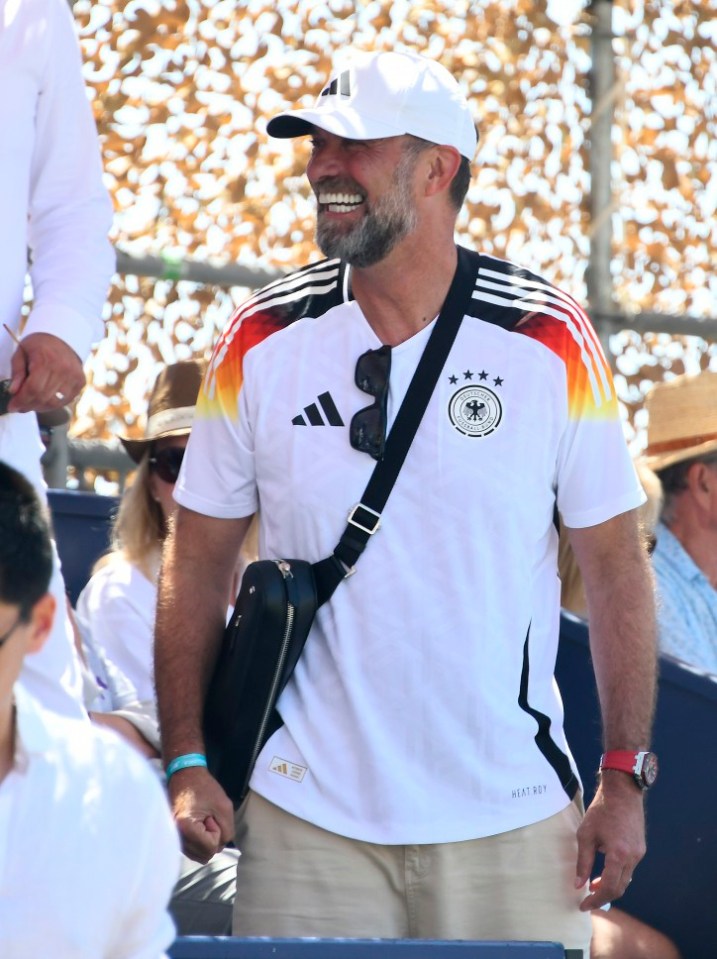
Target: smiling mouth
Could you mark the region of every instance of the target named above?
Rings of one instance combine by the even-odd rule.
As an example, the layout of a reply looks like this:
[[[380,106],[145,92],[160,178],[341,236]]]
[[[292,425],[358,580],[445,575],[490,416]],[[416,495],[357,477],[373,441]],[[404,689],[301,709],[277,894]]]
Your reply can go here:
[[[340,192],[335,192],[321,191],[318,195],[318,201],[320,208],[331,213],[349,213],[355,210],[363,204],[364,200],[359,194]]]

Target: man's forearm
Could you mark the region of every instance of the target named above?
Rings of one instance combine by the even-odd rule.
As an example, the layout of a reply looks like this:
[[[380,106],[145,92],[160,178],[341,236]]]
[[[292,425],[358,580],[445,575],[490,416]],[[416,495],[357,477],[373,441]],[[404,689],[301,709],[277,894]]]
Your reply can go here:
[[[205,693],[216,658],[226,619],[229,585],[237,551],[248,521],[215,520],[180,510],[175,527],[166,544],[161,572],[155,634],[155,679],[163,754],[166,760],[185,753],[204,751],[201,724]]]
[[[590,530],[572,530],[571,535],[585,583],[589,616],[590,643],[602,715],[605,748],[639,749],[649,745],[655,701],[657,666],[657,648],[653,578],[646,550],[637,531],[634,515],[627,513]]]
[[[603,597],[598,606],[591,605],[590,626],[590,642],[601,708],[605,749],[644,749],[649,746],[655,705],[656,689],[656,631],[653,594],[649,572],[626,579],[622,590]]]

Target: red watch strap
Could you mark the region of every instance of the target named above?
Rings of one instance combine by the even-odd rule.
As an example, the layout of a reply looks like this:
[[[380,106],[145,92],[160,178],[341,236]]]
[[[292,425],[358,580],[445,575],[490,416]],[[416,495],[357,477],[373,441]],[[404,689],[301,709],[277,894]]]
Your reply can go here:
[[[610,750],[603,754],[600,761],[600,768],[617,770],[634,775],[635,771],[636,760],[639,750],[632,751],[628,750]]]

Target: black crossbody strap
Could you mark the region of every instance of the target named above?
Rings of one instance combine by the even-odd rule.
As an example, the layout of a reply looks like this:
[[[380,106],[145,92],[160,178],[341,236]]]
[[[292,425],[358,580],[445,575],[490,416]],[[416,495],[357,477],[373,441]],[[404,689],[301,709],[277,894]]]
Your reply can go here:
[[[313,565],[317,586],[319,605],[327,601],[342,580],[353,571],[353,567],[373,534],[380,527],[380,517],[397,478],[450,351],[467,308],[474,288],[478,255],[459,246],[457,267],[448,293],[391,429],[387,437],[383,459],[377,462],[360,502],[350,511],[348,523],[332,556]]]

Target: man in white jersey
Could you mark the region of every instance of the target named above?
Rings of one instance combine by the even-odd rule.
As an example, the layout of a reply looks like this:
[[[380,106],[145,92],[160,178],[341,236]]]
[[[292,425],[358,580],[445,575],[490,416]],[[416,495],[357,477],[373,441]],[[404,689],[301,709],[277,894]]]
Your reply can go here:
[[[633,511],[644,499],[624,442],[611,375],[588,319],[572,298],[523,268],[455,246],[454,223],[468,187],[477,134],[461,88],[441,65],[409,53],[358,54],[331,78],[313,108],[282,114],[269,122],[270,135],[313,137],[307,174],[318,203],[317,241],[327,258],[265,288],[240,307],[215,348],[175,496],[181,505],[165,559],[156,637],[156,675],[162,732],[175,812],[189,854],[206,860],[233,835],[232,805],[203,765],[202,703],[225,617],[224,601],[236,548],[260,502],[260,555],[318,561],[332,553],[352,506],[359,501],[457,269],[473,286],[473,296],[386,508],[357,569],[319,610],[300,661],[277,706],[283,723],[259,755],[235,828],[241,855],[233,931],[242,935],[557,940],[588,957],[591,910],[621,895],[645,849],[643,797],[632,775],[608,770],[583,821],[578,777],[562,730],[562,707],[553,677],[559,626],[556,503],[568,528],[586,583],[607,750],[644,752],[649,742],[656,677],[652,587]],[[385,373],[375,392],[387,411],[373,435],[350,429],[352,418],[370,400],[354,379],[358,358],[380,353]],[[606,853],[602,874],[589,881],[597,850]]]
[[[107,235],[112,221],[112,204],[103,183],[97,134],[82,75],[80,52],[67,0],[0,0],[0,189],[0,264],[0,342],[0,458],[20,470],[45,497],[40,459],[44,451],[35,411],[57,410],[71,403],[84,384],[83,364],[93,343],[103,336],[102,311],[114,265],[114,254]],[[59,610],[46,645],[23,666],[22,682],[49,709],[77,716],[84,715],[79,667],[64,606],[65,588],[56,559],[51,588]],[[23,327],[21,322],[24,291],[28,271],[32,281],[33,306]]]

